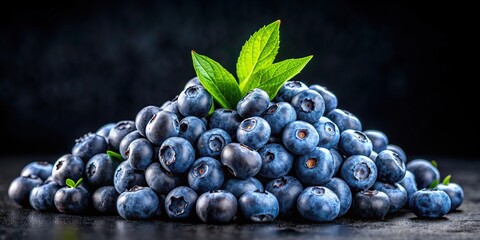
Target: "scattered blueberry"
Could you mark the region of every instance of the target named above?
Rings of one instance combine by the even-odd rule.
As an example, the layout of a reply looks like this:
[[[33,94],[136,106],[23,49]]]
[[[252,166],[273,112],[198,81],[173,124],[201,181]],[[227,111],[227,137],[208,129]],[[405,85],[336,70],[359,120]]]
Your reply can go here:
[[[450,211],[453,211],[457,209],[462,203],[464,199],[464,194],[463,190],[461,186],[455,183],[451,183],[450,180],[451,176],[449,174],[442,183],[437,186],[437,188],[447,193],[450,198],[451,202],[451,206]]]
[[[438,218],[442,217],[447,214],[450,210],[451,206],[451,201],[449,195],[445,192],[436,188],[434,189],[430,189],[424,188],[414,193],[410,199],[410,203],[409,204],[413,213],[417,216],[423,218]]]
[[[11,199],[19,205],[26,208],[30,207],[29,198],[31,192],[33,188],[40,185],[44,181],[38,177],[33,175],[31,176],[21,176],[14,179],[11,183],[8,190],[8,194],[10,198]]]

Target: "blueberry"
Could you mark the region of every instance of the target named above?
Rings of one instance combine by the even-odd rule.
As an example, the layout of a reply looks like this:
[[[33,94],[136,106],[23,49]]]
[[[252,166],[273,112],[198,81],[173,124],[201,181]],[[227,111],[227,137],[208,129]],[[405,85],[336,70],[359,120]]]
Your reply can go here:
[[[227,167],[227,168],[233,176],[238,178],[245,179],[251,177],[255,175],[260,171],[262,164],[262,160],[260,154],[256,151],[245,145],[238,143],[231,143],[226,145],[223,149],[221,153],[221,161],[223,165]]]
[[[80,138],[75,140],[75,144],[72,149],[72,155],[79,157],[86,162],[92,157],[97,154],[106,152],[108,148],[108,144],[105,138],[101,136],[94,133],[89,133],[84,135],[84,136]]]
[[[289,103],[285,102],[280,102],[271,104],[262,116],[268,123],[270,125],[272,134],[281,134],[286,125],[296,120],[297,120],[297,115],[295,110]]]
[[[201,157],[207,157],[218,158],[221,153],[223,148],[228,144],[232,142],[230,135],[225,131],[216,127],[205,132],[200,136],[198,140],[196,149]]]
[[[181,177],[165,170],[161,166],[159,162],[153,162],[145,171],[145,178],[147,183],[149,187],[156,191],[157,193],[165,195],[175,188],[181,185],[183,182]]]
[[[319,139],[318,133],[312,125],[306,122],[302,121],[294,121],[287,125],[284,130],[282,134],[282,141],[285,147],[291,152],[295,154],[300,155],[308,153],[314,150],[317,145],[318,145]]]
[[[337,108],[338,102],[337,97],[330,91],[325,87],[318,85],[314,84],[316,85],[311,85],[310,84],[309,89],[313,90],[317,92],[321,95],[325,102],[325,112],[329,112]]]
[[[428,187],[432,182],[436,180],[440,181],[440,174],[437,168],[432,165],[429,161],[422,159],[417,159],[410,161],[407,165],[407,170],[411,171],[414,174],[417,186],[418,189],[422,189]]]
[[[389,144],[386,149],[396,152],[400,157],[405,164],[407,163],[407,157],[403,149],[398,146],[393,144]]]
[[[141,138],[135,140],[130,143],[125,153],[127,160],[132,167],[137,170],[144,170],[152,163],[155,152],[153,146],[147,139]]]
[[[375,190],[365,190],[355,194],[353,202],[352,209],[355,215],[362,218],[373,219],[381,219],[383,220],[389,211],[390,207],[390,201],[388,196],[383,192]]]
[[[35,161],[37,162],[32,162],[26,165],[22,170],[20,175],[25,177],[34,175],[38,177],[44,181],[51,176],[53,168],[53,164],[43,161]]]
[[[236,133],[238,128],[242,120],[242,119],[238,113],[234,110],[219,108],[214,111],[210,116],[208,123],[208,127],[211,129],[217,128],[221,129],[225,131],[232,137],[236,137]]]
[[[115,127],[116,123],[107,123],[99,128],[96,132],[97,135],[104,137],[108,144],[108,136],[111,130],[111,129]]]
[[[304,189],[301,183],[295,178],[291,176],[285,176],[272,180],[265,185],[265,190],[273,194],[277,198],[279,205],[279,215],[283,216],[292,215],[296,210],[296,205],[297,199],[300,194]]]
[[[196,146],[197,140],[206,130],[206,127],[202,120],[194,116],[184,117],[180,122],[179,127],[179,132],[178,137],[180,137],[184,138],[189,141],[192,145],[192,146]]]
[[[409,204],[413,213],[418,217],[425,218],[438,218],[442,217],[447,214],[450,210],[451,206],[451,202],[450,198],[447,193],[441,190],[437,189],[421,189],[412,195]]]
[[[332,178],[330,181],[323,185],[327,188],[331,190],[336,194],[339,199],[340,203],[340,210],[338,216],[339,217],[340,217],[346,214],[350,208],[352,203],[352,193],[349,187],[346,183],[346,182],[339,178]]]
[[[196,76],[192,78],[185,84],[184,89],[186,89],[191,86],[197,85],[201,85],[201,83],[198,77]]]
[[[131,144],[134,140],[141,139],[146,139],[136,130],[131,132],[124,137],[120,143],[119,149],[119,153],[120,153],[123,159],[128,159],[127,152],[128,147],[129,149],[130,142]]]
[[[117,200],[117,210],[119,214],[122,218],[127,219],[143,220],[152,218],[156,213],[159,206],[159,201],[158,197],[152,189],[148,187],[135,186],[120,194]]]
[[[376,158],[375,163],[377,167],[378,173],[378,180],[384,182],[391,183],[395,183],[400,181],[404,178],[406,170],[405,165],[397,153],[389,150],[385,150],[380,152]]]
[[[296,111],[297,116],[298,120],[306,121],[312,124],[318,121],[323,115],[325,111],[325,103],[321,95],[317,92],[313,90],[305,90],[298,93],[293,97],[291,101],[291,105],[293,106]]]
[[[199,193],[207,192],[207,191],[220,189],[224,181],[224,175],[221,163],[217,160],[213,158],[207,157],[203,157],[196,160],[190,169],[188,175],[188,182],[190,187]]]
[[[167,111],[160,111],[152,116],[146,127],[146,133],[147,139],[155,145],[160,146],[166,139],[170,137],[174,137],[178,136],[179,130],[179,121],[177,117],[174,113]]]
[[[116,190],[114,186],[104,186],[99,188],[93,193],[92,198],[92,204],[93,206],[99,213],[104,214],[117,214],[117,210],[116,205],[119,194]]]
[[[334,161],[334,175],[337,175],[343,163],[343,159],[344,160],[342,156],[336,149],[332,148],[331,150],[330,148],[330,152]]]
[[[94,188],[96,188],[109,185],[113,185],[113,177],[116,169],[118,165],[116,161],[114,160],[108,155],[104,153],[100,153],[92,157],[87,163],[85,169],[86,182],[87,182]]]
[[[373,151],[379,153],[382,151],[387,149],[388,142],[388,138],[387,137],[383,132],[376,130],[368,130],[364,131],[364,133],[372,142],[373,147]]]
[[[375,164],[372,160],[367,157],[360,155],[355,155],[346,159],[343,164],[340,171],[341,178],[346,182],[353,191],[360,191],[369,189],[375,182],[377,178],[377,169]]]
[[[65,154],[58,159],[55,163],[52,172],[52,176],[54,181],[61,186],[66,186],[66,180],[69,178],[76,181],[82,177],[84,170],[84,164],[81,158],[74,156],[70,154]]]
[[[87,190],[81,187],[70,187],[66,186],[68,187],[63,187],[56,191],[54,198],[54,203],[57,210],[62,213],[71,214],[79,214],[83,212],[87,209],[89,202],[90,196]]]
[[[49,211],[56,210],[54,202],[55,193],[60,187],[56,182],[50,181],[38,186],[34,187],[31,191],[29,198],[29,202],[33,209],[34,209],[38,211]]]
[[[174,189],[166,196],[165,201],[165,210],[167,214],[170,218],[179,220],[184,219],[192,218],[194,215],[195,208],[198,197],[197,193],[193,189],[183,186],[181,186]]]
[[[275,196],[267,191],[262,191],[256,190],[254,191],[249,191],[245,193],[239,198],[238,203],[238,207],[244,218],[249,220],[253,222],[269,222],[274,220],[278,216],[279,212],[279,204]]]
[[[267,121],[260,117],[251,117],[243,120],[238,128],[236,135],[238,142],[248,146],[254,149],[258,149],[267,143],[270,137],[271,133],[271,129]]]
[[[297,205],[298,213],[304,218],[308,220],[319,222],[329,222],[334,220],[339,215],[340,209],[340,203],[339,199],[335,193],[329,189],[325,187],[317,186],[314,186],[305,188],[299,196],[297,200]]]
[[[463,190],[461,186],[455,183],[453,183],[447,182],[449,183],[438,184],[437,188],[445,192],[449,197],[451,201],[451,204],[450,211],[453,211],[459,207],[462,203],[464,198],[464,194]]]
[[[25,207],[30,207],[29,198],[29,196],[33,188],[39,185],[43,182],[39,177],[32,175],[30,176],[21,176],[14,179],[11,183],[9,187],[8,192],[9,197],[19,205]]]
[[[232,221],[237,211],[237,200],[234,195],[226,191],[222,190],[216,190],[212,191],[206,192],[199,196],[196,206],[196,212],[198,216],[203,222],[207,223],[220,224],[224,224]]]
[[[349,112],[345,110],[339,109],[338,108],[331,111],[326,114],[326,117],[333,121],[338,127],[341,133],[346,130],[349,129],[357,130],[358,131],[362,131],[362,125],[360,121],[356,116]]]
[[[160,148],[159,156],[160,162],[165,169],[170,172],[177,174],[183,173],[187,171],[193,163],[195,159],[195,151],[190,143],[186,139],[178,137],[171,137],[164,141]]]
[[[397,212],[402,208],[404,207],[407,202],[408,198],[407,192],[406,191],[404,187],[397,183],[392,184],[390,183],[376,182],[372,187],[373,190],[375,190],[383,192],[389,197],[390,203],[389,213],[393,213]]]
[[[298,179],[303,183],[308,186],[322,185],[328,182],[332,177],[335,171],[333,158],[329,150],[325,148],[316,147],[313,151],[304,155],[299,156],[296,162],[296,168],[295,168]]]
[[[280,144],[275,143],[267,144],[258,150],[262,160],[262,166],[259,174],[264,177],[269,178],[278,178],[287,175],[291,169],[293,165],[293,156]]]
[[[110,130],[108,137],[108,143],[110,147],[111,150],[118,152],[119,150],[121,140],[129,133],[135,130],[136,130],[135,123],[134,121],[126,120],[118,122],[117,122],[115,126]]]
[[[412,195],[417,191],[418,191],[417,186],[415,181],[415,177],[412,172],[411,172],[407,170],[406,171],[405,177],[398,183],[404,187],[407,193],[407,204],[409,204],[409,201]]]
[[[246,118],[257,116],[261,116],[268,108],[270,103],[270,99],[268,95],[265,91],[261,89],[256,88],[249,91],[237,104],[236,109],[238,113],[241,117]]]
[[[307,85],[306,86],[303,82],[297,81],[288,81],[282,85],[277,94],[275,98],[277,102],[290,102],[295,95],[300,92],[309,89]]]
[[[213,103],[213,100],[211,96],[203,86],[199,85],[192,85],[185,89],[181,92],[178,98],[178,109],[180,113],[184,116],[195,116],[201,118],[206,116],[211,108]]]
[[[146,186],[145,176],[143,171],[136,170],[130,166],[129,162],[128,161],[124,161],[116,168],[113,182],[114,182],[115,189],[116,189],[118,193],[122,193],[126,190],[136,185],[141,186]]]
[[[137,114],[135,118],[135,125],[137,130],[142,136],[146,137],[146,127],[153,115],[161,111],[162,111],[162,109],[156,106],[148,105],[150,106],[146,106],[140,110]]]
[[[257,179],[253,177],[252,177],[245,179],[231,178],[225,181],[221,188],[222,190],[226,190],[228,192],[232,193],[237,199],[241,197],[245,192],[258,190],[260,191],[264,191],[264,188],[261,182]]]
[[[340,151],[347,156],[357,155],[370,156],[373,147],[372,143],[368,137],[364,133],[354,130],[350,129],[342,132],[340,136],[340,140],[338,146]]]
[[[340,135],[339,128],[329,119],[325,117],[321,117],[318,121],[313,124],[314,128],[315,128],[319,136],[319,141],[318,145],[319,147],[323,147],[329,149],[336,147],[340,139]]]

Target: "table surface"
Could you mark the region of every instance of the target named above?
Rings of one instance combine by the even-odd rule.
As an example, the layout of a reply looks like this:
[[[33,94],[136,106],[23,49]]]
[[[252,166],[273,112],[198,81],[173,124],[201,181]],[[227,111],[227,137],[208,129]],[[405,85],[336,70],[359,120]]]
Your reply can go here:
[[[118,216],[84,216],[66,215],[58,213],[45,213],[19,207],[8,198],[7,191],[9,184],[20,172],[23,166],[32,161],[44,160],[51,162],[55,162],[56,156],[25,156],[23,157],[0,157],[0,239],[112,239],[187,239],[206,239],[210,238],[227,239],[320,239],[328,238],[335,239],[369,238],[384,239],[480,239],[480,190],[478,186],[480,182],[480,161],[436,158],[442,175],[452,174],[452,181],[461,184],[465,193],[465,200],[458,210],[441,219],[433,220],[419,219],[412,213],[407,210],[403,210],[396,214],[388,216],[385,220],[366,220],[340,217],[331,223],[312,223],[304,221],[276,220],[272,223],[253,224],[236,221],[230,224],[218,226],[205,224],[200,222],[173,222],[165,220],[137,221],[125,220]]]

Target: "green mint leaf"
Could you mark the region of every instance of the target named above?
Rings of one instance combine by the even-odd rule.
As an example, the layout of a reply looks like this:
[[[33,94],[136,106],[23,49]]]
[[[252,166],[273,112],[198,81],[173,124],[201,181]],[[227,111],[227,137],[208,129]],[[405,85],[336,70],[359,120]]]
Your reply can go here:
[[[437,179],[435,179],[429,186],[430,189],[432,189],[436,188],[439,184],[439,180]]]
[[[295,59],[290,59],[275,63],[267,67],[260,70],[253,75],[245,85],[244,87],[245,93],[255,88],[259,88],[267,92],[272,100],[276,95],[281,86],[300,72],[306,65],[310,61],[313,56],[307,56],[307,57]]]
[[[223,108],[230,109],[236,107],[237,102],[241,99],[242,95],[238,86],[238,84],[233,75],[230,73],[217,62],[210,58],[192,51],[192,59],[194,68],[197,75],[202,85]]]
[[[76,188],[75,183],[72,179],[69,178],[65,180],[67,181],[65,182],[67,186],[71,188],[75,188],[75,186]]]
[[[279,29],[280,25],[280,19],[270,24],[261,28],[250,37],[245,43],[242,48],[237,61],[236,68],[240,86],[247,82],[252,75],[259,70],[272,64],[278,52],[280,41]]]
[[[449,175],[445,177],[442,183],[444,185],[449,185],[451,179],[451,175]]]
[[[123,157],[120,154],[110,150],[107,150],[107,155],[112,159],[116,159],[122,161],[123,161]]]
[[[438,163],[434,160],[432,160],[431,163],[435,168],[438,168]]]
[[[75,183],[75,187],[79,186],[83,181],[83,178],[82,178],[78,179],[79,180]]]

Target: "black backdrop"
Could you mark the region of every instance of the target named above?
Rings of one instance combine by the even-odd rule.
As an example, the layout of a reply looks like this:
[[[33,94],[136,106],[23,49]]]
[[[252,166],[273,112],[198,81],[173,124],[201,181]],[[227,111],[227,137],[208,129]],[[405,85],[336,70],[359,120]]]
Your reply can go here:
[[[296,79],[326,86],[338,96],[340,108],[349,110],[361,119],[365,129],[379,129],[388,134],[391,143],[402,146],[410,156],[430,156],[475,157],[479,131],[477,127],[475,93],[468,83],[479,78],[474,73],[476,62],[469,59],[475,56],[473,33],[479,29],[473,25],[474,14],[472,6],[431,3],[316,1],[203,1],[108,1],[18,2],[0,7],[0,88],[1,154],[59,154],[69,151],[75,139],[86,132],[93,131],[105,123],[134,118],[137,112],[146,105],[158,105],[175,96],[193,75],[190,53],[192,49],[216,59],[232,72],[241,46],[251,33],[266,24],[281,18],[281,45],[277,60],[314,54],[314,58]]]

